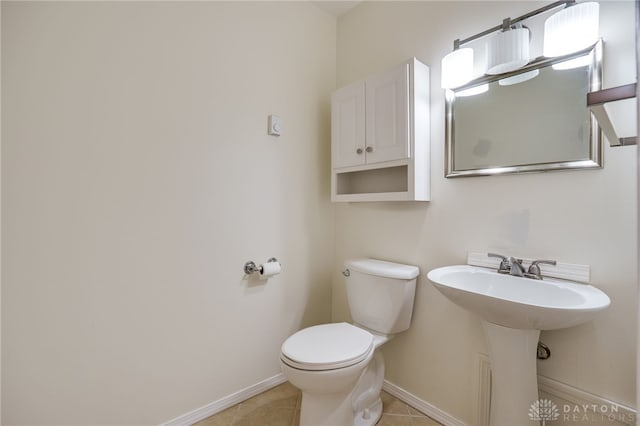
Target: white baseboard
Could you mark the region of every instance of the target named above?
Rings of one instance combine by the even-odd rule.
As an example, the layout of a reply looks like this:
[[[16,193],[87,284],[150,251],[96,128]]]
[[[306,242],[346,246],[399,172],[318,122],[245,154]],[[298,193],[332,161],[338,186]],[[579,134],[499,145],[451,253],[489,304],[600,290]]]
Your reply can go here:
[[[270,389],[287,381],[286,377],[281,373],[272,377],[199,408],[164,423],[160,426],[189,426],[195,423],[222,411]],[[390,382],[385,380],[383,386],[384,390],[395,397],[446,426],[467,426],[466,424],[447,413]]]
[[[626,425],[635,425],[637,417],[637,410],[633,408],[571,386],[547,377],[539,375],[538,378],[539,391],[568,402],[570,406],[569,409],[573,408],[579,417],[591,413],[597,415],[596,417],[602,419],[604,423],[615,425],[621,424]]]
[[[286,377],[281,373],[218,400],[173,419],[160,426],[189,426],[197,422],[224,410],[272,388],[287,381]]]
[[[611,407],[616,407],[616,420],[610,424],[634,425],[638,413],[634,408],[623,405],[594,394],[589,393],[544,376],[538,376],[539,391],[576,405],[579,409],[605,415],[611,413]],[[160,426],[189,426],[197,422],[222,411],[285,382],[287,378],[281,373],[213,402],[164,423]],[[435,406],[421,399],[400,387],[386,380],[384,380],[383,390],[446,426],[468,426],[464,422]],[[480,367],[486,369],[479,383],[480,389],[490,389],[490,376],[487,371],[490,367],[485,363],[481,363]],[[479,407],[479,413],[488,413],[488,407]],[[481,398],[483,403],[488,405],[489,398]],[[485,419],[480,418],[478,424],[483,424]]]
[[[383,386],[383,390],[428,416],[446,426],[468,426],[464,422],[454,417],[448,413],[421,399],[387,380],[385,380]]]

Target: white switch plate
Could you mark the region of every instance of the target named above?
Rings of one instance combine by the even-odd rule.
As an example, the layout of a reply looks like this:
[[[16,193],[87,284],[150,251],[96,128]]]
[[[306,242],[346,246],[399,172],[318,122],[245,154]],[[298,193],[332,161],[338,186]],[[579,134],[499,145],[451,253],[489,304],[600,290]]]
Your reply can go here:
[[[282,125],[281,119],[279,116],[275,115],[269,115],[268,118],[268,134],[271,135],[275,136],[279,136],[281,135]]]

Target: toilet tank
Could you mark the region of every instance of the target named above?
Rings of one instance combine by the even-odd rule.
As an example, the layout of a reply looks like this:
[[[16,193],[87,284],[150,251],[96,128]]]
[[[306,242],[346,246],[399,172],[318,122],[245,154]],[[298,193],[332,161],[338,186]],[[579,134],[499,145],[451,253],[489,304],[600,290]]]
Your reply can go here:
[[[419,267],[371,259],[353,259],[345,262],[345,282],[351,315],[355,323],[382,334],[394,334],[406,330],[410,325],[412,315],[415,292],[416,279],[419,273]]]

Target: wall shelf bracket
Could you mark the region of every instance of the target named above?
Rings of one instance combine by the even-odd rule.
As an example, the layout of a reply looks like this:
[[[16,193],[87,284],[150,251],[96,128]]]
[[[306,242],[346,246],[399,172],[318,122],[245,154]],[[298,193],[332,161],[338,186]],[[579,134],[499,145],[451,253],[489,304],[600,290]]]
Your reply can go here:
[[[610,142],[611,147],[621,146],[636,145],[639,137],[631,137],[619,138],[612,124],[604,104],[621,100],[633,98],[637,96],[637,83],[631,83],[629,84],[593,92],[587,93],[587,105],[596,118],[604,134]]]

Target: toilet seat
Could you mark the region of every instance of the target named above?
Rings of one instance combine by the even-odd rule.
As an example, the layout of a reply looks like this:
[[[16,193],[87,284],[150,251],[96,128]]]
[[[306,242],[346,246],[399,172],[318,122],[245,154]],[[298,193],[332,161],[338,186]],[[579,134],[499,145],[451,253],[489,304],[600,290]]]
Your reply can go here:
[[[318,371],[337,369],[352,366],[364,360],[374,349],[374,336],[367,331],[347,323],[342,322],[314,326],[298,331],[287,339],[282,346],[282,361],[294,368],[303,370]]]

